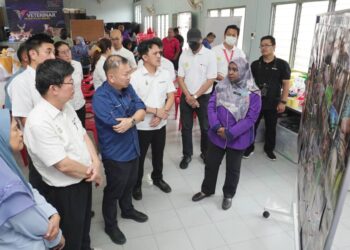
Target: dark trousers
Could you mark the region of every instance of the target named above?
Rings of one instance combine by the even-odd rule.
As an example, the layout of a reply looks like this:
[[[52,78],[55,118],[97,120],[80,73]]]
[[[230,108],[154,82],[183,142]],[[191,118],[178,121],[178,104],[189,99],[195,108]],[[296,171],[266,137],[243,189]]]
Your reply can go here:
[[[77,114],[79,119],[81,122],[83,127],[85,128],[85,123],[86,113],[85,104],[81,109],[77,110],[76,111]]]
[[[132,204],[132,191],[135,185],[137,180],[138,164],[139,159],[137,158],[127,162],[119,162],[111,160],[103,160],[104,165],[107,184],[104,189],[104,193],[102,206],[102,210],[105,223],[105,228],[108,230],[117,227],[117,201],[119,201],[119,205],[123,214],[127,214],[131,212],[134,208]]]
[[[224,149],[218,147],[209,141],[208,149],[205,168],[205,176],[202,184],[201,191],[208,195],[214,194],[216,185],[219,168],[221,164],[223,158],[226,153],[226,173],[225,182],[223,188],[223,193],[225,198],[231,198],[235,195],[240,175],[241,161],[244,151],[245,150],[236,150],[228,148]]]
[[[92,195],[92,186],[90,182],[81,181],[82,182],[65,187],[53,187],[46,184],[44,193],[46,199],[52,206],[56,208],[61,217],[60,226],[66,241],[64,250],[90,250],[90,239],[89,232],[90,234],[91,217]]]
[[[137,182],[135,187],[141,187],[144,170],[144,163],[147,152],[150,144],[152,151],[152,161],[153,171],[151,175],[153,181],[160,180],[163,178],[162,172],[163,170],[163,158],[166,139],[166,125],[160,129],[154,130],[138,130],[138,135],[140,147],[140,153],[138,173],[138,177]]]
[[[192,132],[193,124],[193,115],[194,111],[197,114],[199,121],[201,133],[201,141],[200,143],[201,153],[206,154],[207,150],[208,139],[207,135],[208,129],[208,118],[207,111],[208,103],[210,96],[211,95],[207,94],[200,96],[197,100],[201,106],[198,108],[193,108],[189,105],[187,103],[185,99],[185,95],[181,95],[180,108],[180,117],[182,124],[182,134],[183,156],[192,156],[193,154]]]
[[[257,133],[257,129],[262,118],[263,117],[264,117],[265,123],[265,141],[264,150],[267,152],[271,152],[275,149],[276,141],[276,130],[278,114],[276,109],[271,109],[267,110],[261,110],[260,114],[255,124],[255,136]],[[250,146],[249,146],[247,150],[254,150],[254,143]]]
[[[37,189],[41,195],[45,197],[48,194],[44,191],[46,191],[46,187],[47,185],[42,179],[42,177],[35,167],[28,153],[28,159],[29,177],[29,181],[32,186],[32,187]]]

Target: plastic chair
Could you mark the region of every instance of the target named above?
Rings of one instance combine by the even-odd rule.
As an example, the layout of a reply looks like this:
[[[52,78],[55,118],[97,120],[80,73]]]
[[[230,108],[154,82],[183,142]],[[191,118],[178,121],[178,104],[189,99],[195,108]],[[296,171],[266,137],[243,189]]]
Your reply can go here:
[[[179,106],[181,98],[182,92],[181,88],[179,87],[178,86],[177,91],[175,95],[175,120],[177,119]]]
[[[29,163],[28,159],[28,155],[25,145],[22,150],[20,152],[21,156],[24,166],[25,166],[27,167]]]

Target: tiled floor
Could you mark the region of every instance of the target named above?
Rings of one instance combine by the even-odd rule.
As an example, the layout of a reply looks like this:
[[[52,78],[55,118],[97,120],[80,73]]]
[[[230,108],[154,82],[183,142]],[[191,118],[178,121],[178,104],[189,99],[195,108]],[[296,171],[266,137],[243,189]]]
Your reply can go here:
[[[199,191],[204,173],[204,165],[199,157],[199,129],[196,123],[194,130],[194,154],[193,159],[188,169],[183,170],[178,167],[181,156],[181,135],[177,128],[177,121],[170,120],[167,127],[167,141],[164,159],[164,178],[171,186],[173,191],[167,195],[151,184],[150,178],[151,166],[150,157],[147,157],[145,164],[145,174],[143,182],[143,200],[134,202],[134,206],[148,215],[150,220],[145,223],[137,223],[133,221],[122,219],[118,213],[119,226],[127,238],[126,244],[122,246],[115,245],[104,232],[104,226],[101,211],[103,188],[94,189],[93,198],[93,209],[96,214],[92,221],[91,233],[92,245],[105,250],[116,249],[151,250],[203,250],[207,249],[224,250],[290,250],[294,249],[294,239],[293,224],[289,218],[274,214],[268,219],[263,219],[262,214],[265,204],[276,205],[288,209],[293,196],[297,167],[293,164],[279,155],[277,161],[273,162],[269,161],[262,152],[262,147],[258,144],[254,155],[248,160],[244,160],[242,164],[240,183],[231,209],[225,211],[221,210],[222,192],[222,187],[224,179],[224,166],[221,167],[215,196],[208,198],[196,203],[192,202],[191,198],[194,193]],[[347,199],[336,237],[333,249],[341,250],[350,249],[350,199]]]

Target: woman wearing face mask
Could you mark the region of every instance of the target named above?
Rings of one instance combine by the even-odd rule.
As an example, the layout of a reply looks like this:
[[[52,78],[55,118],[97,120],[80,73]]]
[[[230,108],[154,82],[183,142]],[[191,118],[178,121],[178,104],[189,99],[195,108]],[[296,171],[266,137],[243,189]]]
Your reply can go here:
[[[12,152],[19,152],[23,147],[23,135],[17,126],[17,123],[13,118],[11,122],[10,114],[8,110],[0,110],[0,205],[0,250],[15,249],[31,250],[34,249],[38,250],[45,249],[63,249],[65,241],[59,226],[60,218],[55,209],[25,180],[18,165],[13,157]]]
[[[251,73],[249,63],[243,58],[237,58],[230,62],[228,66],[228,74],[224,79],[218,83],[210,99],[208,106],[208,115],[210,127],[208,131],[209,142],[205,170],[205,176],[200,192],[194,195],[192,201],[198,201],[215,193],[215,189],[219,167],[224,156],[226,153],[226,174],[225,183],[223,187],[224,198],[221,206],[225,210],[231,207],[232,199],[236,192],[240,174],[241,161],[245,148],[254,141],[254,125],[259,115],[261,104],[260,89],[256,86]]]

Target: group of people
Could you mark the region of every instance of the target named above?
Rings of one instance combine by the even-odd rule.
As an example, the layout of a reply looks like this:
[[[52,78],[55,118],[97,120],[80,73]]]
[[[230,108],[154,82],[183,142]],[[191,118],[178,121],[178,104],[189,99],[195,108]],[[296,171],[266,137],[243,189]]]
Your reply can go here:
[[[174,100],[174,67],[162,55],[166,50],[164,42],[157,38],[144,41],[138,45],[138,52],[141,59],[136,65],[133,55],[122,46],[123,36],[120,30],[113,30],[109,38],[103,38],[97,43],[93,56],[92,67],[95,92],[92,103],[97,131],[101,160],[92,142],[84,129],[85,103],[81,94],[82,67],[80,63],[72,59],[70,46],[62,40],[54,44],[51,38],[43,34],[34,35],[23,46],[26,53],[18,54],[23,64],[23,71],[14,77],[7,85],[8,101],[13,117],[10,131],[10,112],[5,110],[0,113],[1,124],[7,123],[7,130],[1,126],[0,136],[1,142],[0,158],[1,174],[7,182],[0,182],[0,193],[9,198],[0,201],[0,230],[13,237],[0,238],[0,245],[5,244],[11,248],[31,249],[29,244],[41,244],[42,248],[67,249],[90,249],[91,200],[92,184],[98,186],[102,184],[101,165],[102,161],[106,177],[106,184],[103,195],[102,210],[106,232],[115,244],[124,244],[127,239],[118,226],[117,215],[117,203],[121,210],[121,217],[142,223],[148,220],[148,216],[134,208],[131,199],[142,200],[142,183],[145,159],[150,145],[152,150],[152,183],[165,193],[172,192],[171,187],[163,178],[163,158],[166,141],[166,125]],[[270,160],[275,160],[274,149],[277,114],[284,111],[289,87],[290,69],[287,63],[273,55],[276,43],[272,36],[262,37],[260,45],[262,57],[250,66],[243,52],[235,46],[240,32],[238,26],[230,25],[225,30],[223,43],[210,49],[204,46],[200,30],[193,28],[187,32],[188,50],[184,50],[178,61],[178,83],[182,90],[180,105],[180,118],[182,125],[182,159],[179,166],[182,170],[188,168],[193,156],[192,130],[193,126],[193,113],[197,113],[201,132],[200,155],[205,165],[205,174],[201,190],[191,198],[195,202],[214,194],[219,168],[226,154],[226,174],[223,192],[222,209],[230,209],[238,185],[242,157],[249,157],[254,150],[254,139],[260,119],[264,117],[266,125],[265,151]],[[29,171],[29,185],[13,158],[12,153],[20,150],[23,146],[22,132],[18,129],[16,121],[23,127],[25,144],[30,157]],[[23,219],[41,215],[42,228],[32,231]],[[12,205],[18,203],[18,209],[11,211]],[[9,185],[19,188],[8,189]]]

